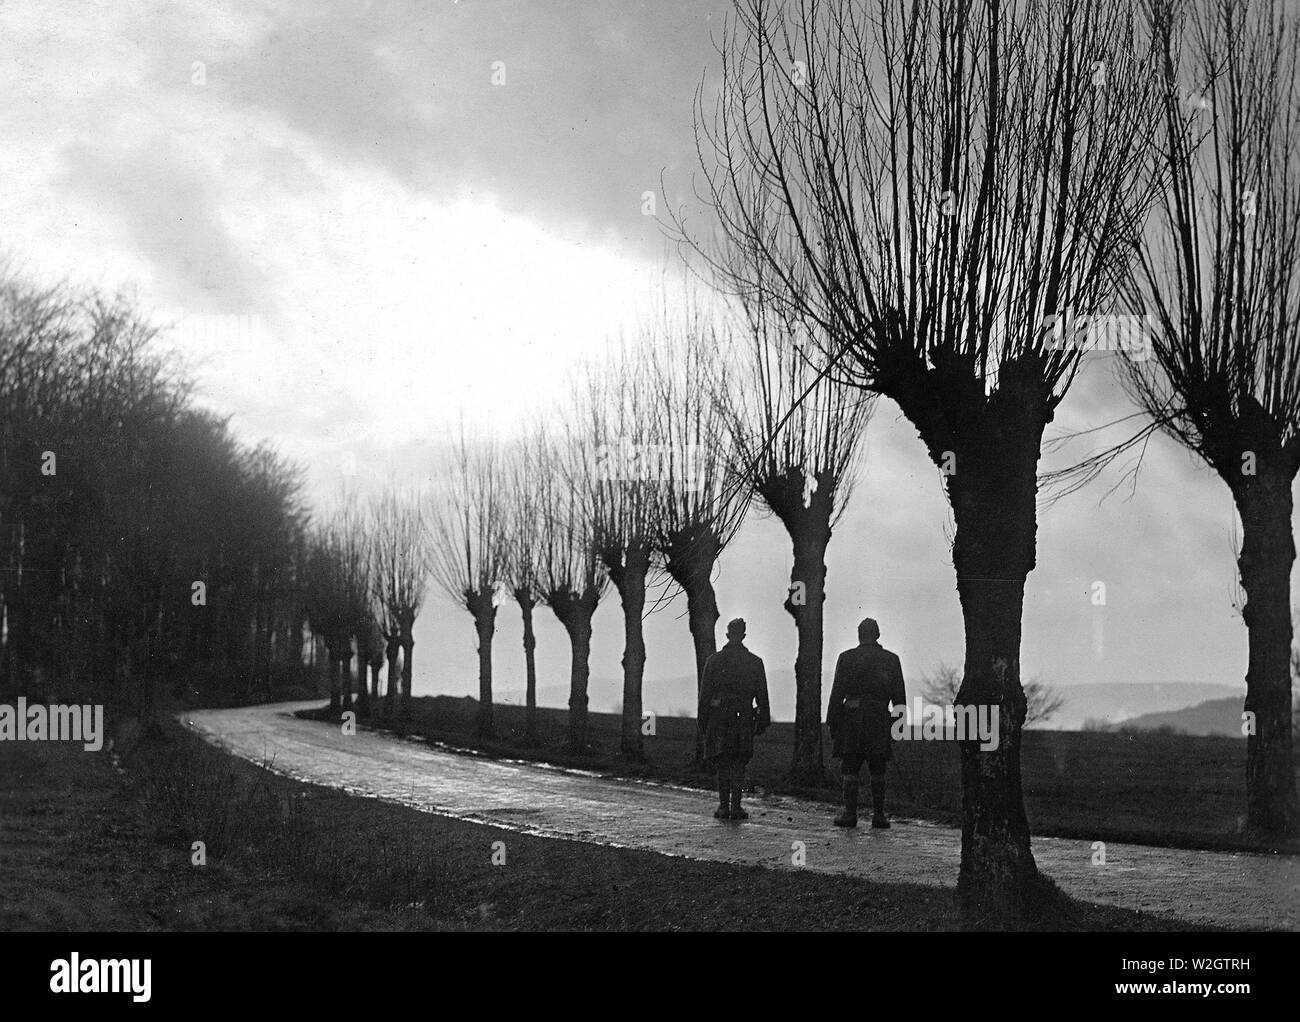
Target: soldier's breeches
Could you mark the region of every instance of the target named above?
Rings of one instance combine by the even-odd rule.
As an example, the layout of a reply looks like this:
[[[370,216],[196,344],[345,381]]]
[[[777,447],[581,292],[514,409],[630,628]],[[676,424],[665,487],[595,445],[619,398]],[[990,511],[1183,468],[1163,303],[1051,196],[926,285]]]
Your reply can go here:
[[[737,786],[743,778],[745,768],[745,761],[739,757],[723,755],[717,758],[716,766],[719,788]]]
[[[878,774],[874,772],[870,774],[870,781],[873,804],[873,811],[878,814],[882,814],[884,810],[885,796],[885,776],[883,770]]]
[[[883,776],[887,767],[888,760],[884,755],[870,754],[845,755],[841,761],[841,776],[858,775],[865,764],[871,776]]]

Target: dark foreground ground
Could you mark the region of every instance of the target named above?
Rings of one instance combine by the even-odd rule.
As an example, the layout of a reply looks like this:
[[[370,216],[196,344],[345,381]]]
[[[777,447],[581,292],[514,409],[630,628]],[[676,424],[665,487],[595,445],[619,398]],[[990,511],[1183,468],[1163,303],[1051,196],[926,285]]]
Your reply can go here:
[[[5,930],[365,930],[611,929],[934,930],[958,928],[949,892],[930,888],[700,862],[625,849],[538,838],[445,818],[288,780],[219,752],[175,725],[164,736],[138,745],[119,768],[107,753],[86,753],[70,743],[0,743],[0,929]],[[1175,921],[1067,900],[1040,928],[1126,931],[1192,929]],[[207,865],[191,864],[193,841],[206,842]],[[507,863],[492,865],[494,841],[506,841]]]
[[[1148,732],[1132,734],[1030,730],[1024,733],[1022,765],[1026,803],[1033,834],[1193,849],[1300,852],[1300,840],[1281,841],[1244,832],[1245,780],[1245,742],[1232,739]],[[537,741],[525,740],[523,707],[495,707],[496,740],[475,739],[476,700],[441,696],[413,698],[410,721],[375,719],[371,726],[506,757],[547,762],[625,776],[650,777],[708,788],[712,780],[692,771],[695,720],[659,716],[654,735],[644,737],[646,761],[630,763],[619,755],[620,718],[611,714],[590,714],[590,749],[584,756],[567,751],[568,711],[540,707]],[[889,773],[891,811],[897,815],[960,826],[961,792],[958,751],[954,742],[895,742],[895,761]],[[787,780],[793,746],[793,725],[777,722],[757,742],[747,784],[769,792],[836,801],[841,787],[834,761],[828,758],[827,784],[814,788],[792,785]]]

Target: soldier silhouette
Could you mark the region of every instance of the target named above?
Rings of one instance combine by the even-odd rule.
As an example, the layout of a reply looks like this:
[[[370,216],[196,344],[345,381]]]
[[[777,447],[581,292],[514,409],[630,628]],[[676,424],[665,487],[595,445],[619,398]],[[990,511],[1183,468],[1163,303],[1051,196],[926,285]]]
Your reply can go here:
[[[700,690],[699,717],[705,736],[705,761],[716,770],[720,803],[714,814],[717,819],[742,820],[749,818],[741,803],[745,767],[752,757],[755,734],[762,734],[770,725],[770,709],[763,661],[744,646],[746,623],[738,617],[727,624],[727,644],[706,661]]]
[[[856,827],[860,772],[864,763],[868,766],[873,800],[873,828],[889,828],[889,822],[884,810],[886,764],[892,757],[892,725],[891,702],[901,709],[905,704],[905,687],[899,658],[879,644],[880,631],[876,620],[867,617],[858,626],[859,645],[842,653],[837,662],[826,721],[833,741],[832,756],[841,760],[844,811],[834,819],[835,826]]]

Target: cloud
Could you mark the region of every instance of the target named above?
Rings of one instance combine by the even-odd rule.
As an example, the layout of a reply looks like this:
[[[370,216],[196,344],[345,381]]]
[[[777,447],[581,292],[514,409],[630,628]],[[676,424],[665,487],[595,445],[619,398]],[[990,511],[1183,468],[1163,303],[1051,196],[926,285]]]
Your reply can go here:
[[[209,313],[247,313],[263,308],[265,296],[260,287],[256,267],[233,237],[222,218],[222,191],[203,170],[192,165],[178,149],[162,137],[154,136],[118,152],[74,142],[64,150],[64,173],[58,183],[72,194],[118,214],[128,236],[125,240],[146,257],[160,273],[166,296],[188,308]]]
[[[643,192],[659,193],[661,173],[667,172],[674,202],[686,198],[697,161],[689,121],[696,87],[713,55],[709,34],[729,5],[721,1],[677,0],[667,3],[540,4],[519,0],[490,3],[384,3],[326,2],[295,6],[233,5],[190,22],[175,12],[158,24],[141,16],[136,26],[148,49],[146,79],[158,93],[171,93],[194,60],[204,63],[206,101],[262,120],[310,141],[330,161],[382,169],[411,190],[442,199],[471,194],[514,213],[594,239],[613,239],[655,256],[666,248],[657,223],[642,213]]]

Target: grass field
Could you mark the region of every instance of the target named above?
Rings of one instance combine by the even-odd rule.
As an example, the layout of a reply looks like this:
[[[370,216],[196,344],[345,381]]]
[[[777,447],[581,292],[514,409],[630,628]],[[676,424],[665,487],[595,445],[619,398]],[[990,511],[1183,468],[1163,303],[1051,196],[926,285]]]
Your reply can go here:
[[[945,930],[959,927],[951,893],[935,888],[670,858],[653,853],[541,838],[446,818],[289,780],[223,754],[173,724],[134,751],[119,770],[107,754],[90,754],[64,743],[0,743],[0,930],[628,930]],[[1177,921],[1062,898],[1056,914],[1038,925],[1044,929],[1133,931],[1193,929]],[[206,865],[192,864],[193,841],[206,842]],[[490,862],[495,840],[508,846],[505,865]]]
[[[1034,834],[1187,848],[1300,852],[1300,841],[1280,844],[1243,833],[1245,744],[1243,740],[1156,733],[1059,732],[1031,730],[1024,733],[1022,768],[1028,814]],[[654,735],[645,737],[646,763],[626,762],[618,755],[620,719],[611,713],[590,715],[591,754],[577,757],[566,750],[567,710],[539,708],[539,741],[531,744],[524,739],[524,709],[516,706],[495,707],[498,740],[487,742],[473,739],[477,701],[440,696],[414,698],[409,722],[374,721],[375,726],[506,757],[536,760],[629,776],[649,776],[708,788],[711,781],[691,771],[695,724],[694,719],[658,717]],[[889,776],[889,806],[893,815],[960,824],[961,796],[958,749],[953,742],[897,742]],[[828,759],[828,784],[818,789],[797,788],[785,781],[792,753],[793,725],[778,722],[758,740],[748,776],[749,785],[763,790],[835,801],[840,788],[834,762]]]

